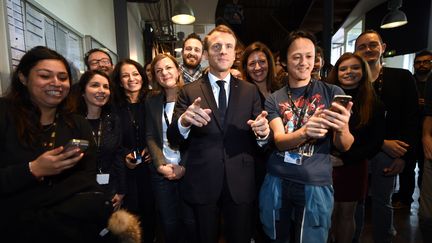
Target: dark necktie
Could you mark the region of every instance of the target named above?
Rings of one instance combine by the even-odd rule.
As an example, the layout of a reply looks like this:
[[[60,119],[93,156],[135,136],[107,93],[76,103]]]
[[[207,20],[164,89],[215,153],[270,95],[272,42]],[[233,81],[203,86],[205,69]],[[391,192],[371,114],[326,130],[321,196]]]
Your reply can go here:
[[[224,123],[225,114],[227,106],[226,93],[224,85],[225,81],[221,80],[215,82],[220,86],[220,88],[218,100],[219,106],[218,106],[220,114],[221,122],[223,125]]]

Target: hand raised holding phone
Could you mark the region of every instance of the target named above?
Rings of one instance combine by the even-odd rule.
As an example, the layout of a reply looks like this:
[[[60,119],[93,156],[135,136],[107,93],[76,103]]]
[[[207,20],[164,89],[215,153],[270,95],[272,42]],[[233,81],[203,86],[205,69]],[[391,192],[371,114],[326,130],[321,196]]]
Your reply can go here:
[[[80,139],[71,139],[64,147],[64,152],[67,152],[75,149],[79,149],[81,152],[85,152],[87,149],[89,145],[89,141]]]
[[[323,111],[322,117],[325,118],[325,125],[337,132],[341,132],[346,129],[349,130],[348,124],[350,117],[353,104],[351,101],[352,97],[348,95],[335,95],[332,104],[330,108]]]
[[[62,146],[61,146],[48,151],[47,151],[42,154],[37,158],[29,163],[30,171],[35,177],[40,178],[47,176],[56,175],[67,169],[71,168],[77,164],[79,160],[81,160],[84,154],[78,147],[66,149]]]
[[[352,101],[352,96],[348,95],[335,95],[332,102],[332,107],[331,105],[330,110],[334,111],[335,112],[339,112],[340,114],[340,109],[336,108],[338,107],[333,106],[333,103],[335,103],[342,106],[346,108],[348,108],[349,103]]]

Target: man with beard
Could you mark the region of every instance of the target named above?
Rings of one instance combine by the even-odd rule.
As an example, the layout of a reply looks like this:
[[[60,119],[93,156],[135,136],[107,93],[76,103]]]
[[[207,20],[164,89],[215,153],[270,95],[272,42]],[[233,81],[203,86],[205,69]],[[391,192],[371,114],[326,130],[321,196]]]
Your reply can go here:
[[[414,61],[414,72],[415,70],[414,78],[416,79],[416,83],[418,91],[419,99],[419,105],[423,106],[424,104],[424,95],[426,82],[429,80],[432,81],[432,52],[427,50],[425,50],[416,54]]]
[[[425,116],[425,99],[426,93],[425,89],[427,82],[429,86],[432,81],[432,52],[427,50],[422,51],[417,53],[414,60],[414,77],[416,81],[418,96],[418,101],[420,112],[419,126],[422,127],[423,119]],[[417,179],[417,184],[421,189],[422,181],[424,160],[424,156],[422,142],[422,137],[421,135],[422,129],[419,129],[420,134],[419,135],[418,145],[416,153],[416,159],[418,164],[419,170],[419,175]],[[410,190],[414,190],[415,183],[409,183],[408,185]]]
[[[397,68],[383,67],[382,60],[386,47],[379,33],[373,30],[367,30],[359,35],[355,42],[355,48],[356,52],[367,61],[370,67],[373,85],[377,95],[385,106],[385,139],[380,151],[375,157],[370,160],[369,167],[371,179],[372,203],[372,227],[374,242],[391,242],[396,232],[393,225],[393,208],[391,202],[396,176],[401,173],[404,169],[413,173],[414,158],[413,154],[417,139],[418,117],[418,99],[414,80],[411,74],[408,70]],[[414,180],[414,175],[407,177],[400,176],[400,185],[408,183],[406,180]],[[408,195],[409,199],[408,206],[412,201],[412,192],[403,191],[401,186],[400,195]]]
[[[424,239],[432,239],[432,62],[432,53],[429,51],[422,51],[416,55],[414,63],[415,71],[415,77],[417,81],[424,80],[425,85],[424,102],[424,109],[422,115],[424,116],[423,127],[423,144],[424,156],[423,179],[421,187],[419,202],[420,201],[419,213],[420,225]]]
[[[95,48],[96,49],[92,49],[86,53],[84,58],[84,62],[86,65],[88,70],[98,70],[103,72],[110,76],[113,70],[114,66],[112,62],[112,59],[107,51],[101,49]]]
[[[190,33],[192,34],[188,35],[184,42],[182,52],[183,63],[180,66],[180,70],[182,71],[185,84],[193,82],[198,79],[202,76],[203,70],[201,66],[201,60],[203,52],[203,47],[202,42],[199,36],[195,33]]]

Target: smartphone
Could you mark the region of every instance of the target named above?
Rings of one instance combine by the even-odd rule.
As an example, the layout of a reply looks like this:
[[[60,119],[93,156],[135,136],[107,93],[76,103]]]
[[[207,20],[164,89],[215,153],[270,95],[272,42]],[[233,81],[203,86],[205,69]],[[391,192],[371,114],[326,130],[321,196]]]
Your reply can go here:
[[[140,153],[135,150],[132,153],[133,159],[130,160],[130,162],[135,164],[139,164],[143,161],[142,160]]]
[[[87,149],[89,145],[89,141],[88,140],[78,139],[71,139],[64,147],[64,152],[67,152],[73,149],[79,148],[81,152],[85,152]]]
[[[333,99],[332,103],[335,102],[345,107],[347,107],[349,102],[352,100],[352,96],[348,95],[335,95]],[[330,107],[330,110],[335,111],[337,111],[332,107]]]

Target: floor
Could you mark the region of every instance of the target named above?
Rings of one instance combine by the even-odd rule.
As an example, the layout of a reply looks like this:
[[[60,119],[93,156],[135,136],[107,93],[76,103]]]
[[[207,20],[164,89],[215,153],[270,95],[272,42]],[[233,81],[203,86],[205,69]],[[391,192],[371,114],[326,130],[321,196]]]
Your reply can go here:
[[[413,197],[414,201],[411,205],[411,208],[409,208],[394,210],[394,225],[396,229],[397,233],[392,243],[432,243],[432,237],[428,237],[428,239],[423,239],[422,234],[419,227],[418,213],[419,205],[418,201],[419,195],[419,188],[416,186]],[[360,243],[373,243],[372,237],[372,233],[371,216],[370,208],[366,203],[365,222],[363,232],[360,239]],[[218,243],[226,243],[222,237]],[[399,188],[397,184],[396,189]]]

